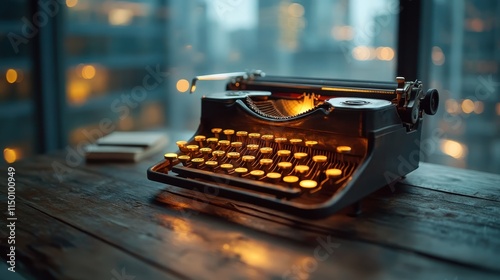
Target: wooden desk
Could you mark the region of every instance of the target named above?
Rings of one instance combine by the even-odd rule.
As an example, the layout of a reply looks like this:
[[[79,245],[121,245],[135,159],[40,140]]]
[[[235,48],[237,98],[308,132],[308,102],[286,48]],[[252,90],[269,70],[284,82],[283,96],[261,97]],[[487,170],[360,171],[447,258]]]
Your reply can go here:
[[[65,164],[65,152],[53,155],[44,155],[13,164],[16,170],[16,271],[26,278],[61,279],[163,279],[170,278],[193,279],[458,279],[500,279],[500,176],[422,163],[419,169],[397,184],[395,191],[381,190],[367,198],[363,215],[356,217],[340,214],[329,217],[329,227],[304,226],[287,220],[277,221],[256,214],[240,212],[236,206],[229,204],[225,208],[209,205],[207,209],[215,215],[185,210],[156,203],[154,198],[166,185],[146,180],[146,169],[159,160],[160,156],[137,164],[82,164],[66,172],[61,183],[54,175],[53,164]],[[7,166],[0,173],[3,213],[7,217]],[[7,227],[1,226],[2,259],[6,259],[8,248],[4,237],[9,234]],[[181,201],[187,199],[171,194],[170,199]]]

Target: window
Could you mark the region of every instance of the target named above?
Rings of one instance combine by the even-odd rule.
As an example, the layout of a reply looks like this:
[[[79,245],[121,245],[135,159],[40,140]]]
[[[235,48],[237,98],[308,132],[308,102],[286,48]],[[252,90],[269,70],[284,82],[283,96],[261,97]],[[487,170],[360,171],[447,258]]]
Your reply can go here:
[[[397,74],[398,48],[399,0],[333,0],[317,1],[295,0],[166,0],[124,1],[65,0],[54,18],[56,23],[52,37],[62,51],[53,55],[58,62],[53,77],[60,86],[52,100],[42,90],[41,95],[58,108],[60,148],[92,141],[109,130],[138,130],[153,129],[194,130],[199,123],[201,94],[223,90],[224,82],[201,82],[195,94],[187,94],[190,79],[196,75],[257,69],[276,75],[393,81]],[[500,143],[499,139],[500,105],[499,89],[500,33],[498,18],[500,4],[493,0],[468,0],[456,1],[434,0],[414,1],[423,5],[421,22],[422,40],[418,52],[420,58],[419,75],[426,87],[435,87],[440,91],[441,103],[437,116],[427,118],[422,141],[425,161],[493,172],[500,169]],[[1,9],[0,34],[1,61],[0,98],[3,137],[0,144],[4,147],[4,157],[15,154],[17,159],[35,152],[39,130],[31,120],[38,117],[44,106],[33,101],[33,82],[38,76],[31,64],[38,63],[32,44],[23,45],[19,53],[15,53],[8,37],[9,32],[21,32],[24,23],[22,19],[41,9],[40,4],[31,10],[26,1],[6,1],[8,9]],[[41,28],[41,33],[48,33],[49,28]]]

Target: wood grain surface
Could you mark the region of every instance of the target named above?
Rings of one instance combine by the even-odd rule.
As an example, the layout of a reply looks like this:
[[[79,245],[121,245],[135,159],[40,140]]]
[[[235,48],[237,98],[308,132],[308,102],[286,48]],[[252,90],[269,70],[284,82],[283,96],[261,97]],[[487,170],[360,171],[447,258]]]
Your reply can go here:
[[[422,163],[419,169],[408,175],[392,192],[389,188],[376,192],[365,199],[362,214],[356,218],[342,212],[320,221],[310,221],[263,211],[254,206],[190,192],[147,180],[146,169],[158,161],[158,157],[136,164],[93,164],[83,163],[69,170],[61,177],[54,176],[54,163],[67,164],[65,152],[51,155],[42,155],[16,163],[16,234],[16,270],[27,279],[119,279],[126,275],[140,279],[413,279],[500,279],[500,176]],[[7,187],[0,189],[2,205],[6,209]],[[6,166],[0,174],[0,181],[7,182]],[[7,236],[7,227],[0,227],[0,235]],[[2,238],[2,252],[7,252],[7,245]]]

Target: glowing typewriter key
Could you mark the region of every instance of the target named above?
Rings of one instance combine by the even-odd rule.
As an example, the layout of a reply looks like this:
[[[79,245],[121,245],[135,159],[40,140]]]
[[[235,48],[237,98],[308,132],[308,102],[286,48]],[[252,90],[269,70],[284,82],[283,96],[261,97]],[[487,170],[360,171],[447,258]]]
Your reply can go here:
[[[275,142],[279,144],[284,143],[288,142],[287,141],[287,138],[283,137],[277,137],[276,139],[275,137]]]
[[[227,173],[232,169],[233,169],[233,165],[228,163],[224,163],[226,164],[222,164],[221,163],[220,168]]]
[[[289,150],[278,150],[277,154],[278,154],[279,157],[285,158],[291,155],[291,151]]]
[[[273,183],[278,183],[281,178],[281,174],[279,173],[273,172],[269,172],[271,173],[267,173],[266,176],[269,180],[270,181]]]
[[[181,155],[179,156],[178,157],[179,160],[185,167],[191,158],[190,156],[186,155]]]
[[[294,153],[294,158],[300,160],[307,158],[308,154],[306,153],[300,152],[296,152],[298,153]]]
[[[206,161],[205,163],[205,167],[206,166],[212,171],[218,166],[218,162],[216,161]]]
[[[164,153],[164,158],[167,160],[172,161],[176,159],[177,159],[177,154],[175,153],[166,153],[165,155]]]
[[[214,156],[219,159],[223,157],[225,155],[225,151],[219,150],[215,150],[217,151],[213,151],[212,154]]]
[[[243,161],[246,162],[250,162],[250,163],[254,161],[255,160],[255,156],[249,155],[244,155],[242,158]]]
[[[182,141],[177,141],[176,144],[178,147],[180,151],[184,152],[188,151],[185,148],[188,143],[189,142],[185,141],[181,140]]]
[[[262,147],[264,148],[260,148],[260,153],[262,153],[265,157],[269,157],[272,154],[273,150],[271,147]]]
[[[325,163],[327,161],[327,157],[323,155],[315,155],[317,156],[313,156],[313,158],[312,158],[314,162],[319,163]]]
[[[187,145],[186,148],[189,152],[193,154],[199,151],[199,146],[197,145]]]
[[[283,178],[283,182],[285,182],[289,187],[293,187],[296,186],[296,185],[299,180],[300,179],[296,176],[286,176],[284,177]]]
[[[221,131],[222,133],[222,128],[213,128],[212,127],[211,132],[214,133],[215,138],[218,138],[219,140],[220,136]]]
[[[259,145],[255,144],[248,144],[247,147],[248,150],[251,151],[255,151],[259,149]]]
[[[327,169],[325,172],[326,176],[329,178],[334,178],[338,177],[342,175],[342,170],[334,168],[332,169]]]
[[[216,138],[211,137],[213,138],[208,138],[206,141],[209,146],[213,149],[215,148],[219,140],[220,139]]]
[[[266,173],[262,170],[252,170],[250,173],[250,174],[254,179],[258,179],[264,176],[265,174]]]
[[[232,159],[236,159],[240,157],[240,153],[238,152],[231,152],[227,153],[227,158]]]
[[[249,133],[248,136],[250,140],[251,138],[253,143],[257,143],[257,139],[261,138],[260,137],[260,133]]]
[[[274,135],[266,134],[264,135],[263,136],[262,134],[261,139],[265,141],[267,147],[268,145],[269,147],[270,142],[274,139]]]
[[[305,141],[306,148],[307,147],[312,147],[318,144],[318,143],[317,141],[309,140],[310,141]]]
[[[300,187],[301,187],[305,189],[311,189],[317,187],[317,182],[313,180],[303,180],[299,182]]]
[[[236,149],[236,150],[240,150],[240,149],[243,145],[243,143],[241,142],[231,142],[230,146]]]
[[[197,144],[201,147],[203,147],[203,142],[207,141],[206,140],[206,136],[202,135],[196,135],[194,138],[195,141],[199,143]]]
[[[306,174],[309,170],[310,169],[309,166],[305,165],[296,165],[294,169],[294,170],[297,174],[301,174],[302,175]]]
[[[284,171],[289,170],[292,168],[292,163],[290,162],[280,162],[279,161],[278,166],[279,169]]]
[[[237,136],[239,141],[243,143],[247,142],[246,141],[247,135],[248,137],[248,132],[246,131],[237,131],[236,133],[236,137]]]
[[[351,147],[349,146],[338,146],[336,149],[337,153],[347,153],[351,152]]]
[[[226,139],[230,141],[231,141],[232,134],[233,136],[235,132],[233,129],[226,129],[222,132],[226,135]]]
[[[304,141],[301,139],[290,139],[290,143],[293,145],[297,145],[302,143]]]
[[[224,150],[228,148],[230,144],[230,141],[228,140],[219,140],[218,143],[223,150],[224,148]]]
[[[240,176],[244,175],[244,174],[248,173],[248,169],[243,167],[239,167],[234,170],[237,175]]]
[[[272,159],[264,158],[259,161],[260,165],[267,170],[268,170],[268,168],[272,165],[273,161]]]
[[[197,167],[199,167],[204,163],[204,159],[202,158],[194,158],[190,161]]]
[[[203,147],[205,148],[200,148],[200,152],[203,154],[205,159],[208,159],[209,155],[212,153],[212,149],[207,147]]]

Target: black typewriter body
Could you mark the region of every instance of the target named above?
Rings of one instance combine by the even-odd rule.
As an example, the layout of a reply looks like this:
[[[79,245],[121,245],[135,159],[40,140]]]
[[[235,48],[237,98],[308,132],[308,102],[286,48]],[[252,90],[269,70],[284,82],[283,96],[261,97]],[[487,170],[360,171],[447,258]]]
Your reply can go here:
[[[371,193],[397,180],[418,167],[420,152],[418,145],[422,128],[423,113],[433,114],[437,111],[438,95],[436,90],[430,90],[425,93],[419,81],[407,82],[401,77],[394,83],[368,82],[303,78],[263,77],[250,75],[232,77],[224,91],[202,97],[202,112],[199,128],[191,140],[178,142],[179,152],[165,154],[165,160],[148,169],[148,179],[184,188],[207,193],[304,218],[316,219],[325,217],[359,201]]]

